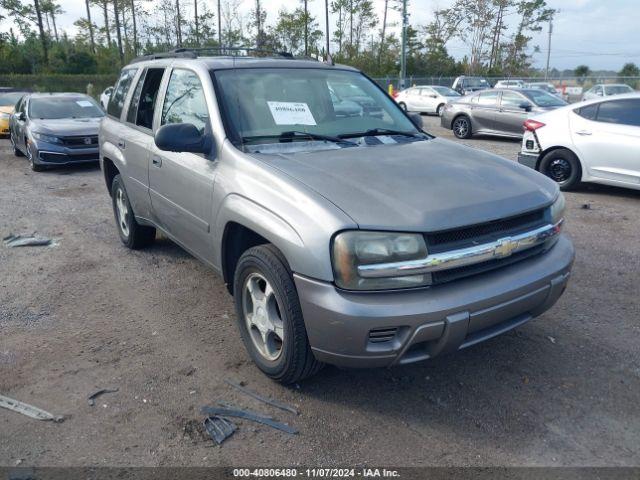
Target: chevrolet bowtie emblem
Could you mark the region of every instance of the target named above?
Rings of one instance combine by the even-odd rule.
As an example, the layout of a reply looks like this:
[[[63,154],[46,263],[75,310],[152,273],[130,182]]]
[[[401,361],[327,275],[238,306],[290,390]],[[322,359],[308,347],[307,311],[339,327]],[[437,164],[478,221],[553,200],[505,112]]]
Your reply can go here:
[[[513,240],[509,237],[499,239],[493,253],[495,258],[502,258],[510,256],[518,247],[518,242]]]

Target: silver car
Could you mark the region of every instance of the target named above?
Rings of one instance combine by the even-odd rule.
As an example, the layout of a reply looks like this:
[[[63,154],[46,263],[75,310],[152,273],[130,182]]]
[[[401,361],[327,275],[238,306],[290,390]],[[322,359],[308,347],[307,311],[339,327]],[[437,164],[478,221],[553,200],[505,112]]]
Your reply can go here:
[[[581,99],[583,101],[595,99],[615,95],[632,93],[635,91],[629,85],[623,84],[599,84],[594,86],[585,92],[584,93]]]
[[[446,105],[441,116],[441,126],[452,131],[457,138],[463,139],[470,138],[473,134],[489,135],[522,139],[524,131],[523,124],[529,117],[567,105],[565,101],[540,89],[509,89],[486,90],[478,92]]]
[[[266,375],[283,383],[295,382],[316,373],[324,362],[353,368],[406,364],[465,348],[528,322],[551,307],[565,291],[575,253],[571,242],[561,233],[565,202],[555,183],[539,173],[502,158],[428,135],[379,87],[354,68],[292,58],[207,57],[185,50],[156,58],[143,58],[123,68],[100,129],[101,168],[111,196],[119,237],[128,248],[141,248],[153,242],[157,229],[219,273],[234,297],[239,331],[251,358]],[[336,116],[330,93],[336,85],[355,90],[371,108],[354,117]]]

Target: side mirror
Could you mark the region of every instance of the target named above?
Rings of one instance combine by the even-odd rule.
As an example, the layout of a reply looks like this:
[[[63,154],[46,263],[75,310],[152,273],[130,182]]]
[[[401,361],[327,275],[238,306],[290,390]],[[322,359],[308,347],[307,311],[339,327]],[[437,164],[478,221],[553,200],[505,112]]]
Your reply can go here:
[[[194,124],[186,123],[177,123],[175,124],[167,124],[159,128],[155,135],[154,141],[156,146],[162,151],[201,153],[204,154],[210,153],[213,147],[213,138],[209,135],[201,134]]]
[[[409,112],[408,115],[411,121],[418,129],[418,130],[422,130],[423,126],[422,116],[419,113],[415,112]]]
[[[522,102],[519,106],[519,107],[527,112],[529,112],[532,110],[532,106],[530,103],[526,102]]]
[[[26,119],[26,117],[25,112],[20,112],[16,114],[17,120],[21,121],[25,121]]]

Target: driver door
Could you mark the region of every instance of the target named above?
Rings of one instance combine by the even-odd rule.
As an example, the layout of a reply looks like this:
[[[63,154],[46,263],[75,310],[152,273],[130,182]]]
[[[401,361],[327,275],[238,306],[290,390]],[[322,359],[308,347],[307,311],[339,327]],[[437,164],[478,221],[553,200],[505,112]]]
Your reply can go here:
[[[152,208],[156,222],[168,234],[188,250],[202,258],[210,258],[212,250],[211,227],[212,227],[214,178],[215,178],[218,162],[201,154],[186,152],[174,152],[162,151],[153,142],[149,167],[149,185]],[[197,73],[191,70],[175,67],[171,72],[162,101],[157,104],[155,119],[156,125],[155,131],[163,125],[173,123],[190,123],[196,126],[201,132],[210,129],[210,110],[205,97],[203,83]]]

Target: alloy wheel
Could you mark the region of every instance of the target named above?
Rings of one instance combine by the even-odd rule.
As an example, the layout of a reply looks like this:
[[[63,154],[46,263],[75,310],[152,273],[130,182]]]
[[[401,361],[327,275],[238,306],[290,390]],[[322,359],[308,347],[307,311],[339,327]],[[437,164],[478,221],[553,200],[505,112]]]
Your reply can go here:
[[[242,291],[242,300],[243,314],[250,337],[256,349],[266,360],[273,361],[277,360],[282,352],[284,336],[284,323],[282,319],[280,307],[274,291],[270,283],[261,273],[253,272],[245,279]]]
[[[469,126],[468,121],[464,118],[458,118],[454,123],[453,128],[454,132],[457,136],[462,138],[467,136],[469,130]]]
[[[122,188],[118,188],[116,192],[116,211],[118,219],[118,225],[122,232],[125,237],[129,237],[129,210],[127,204],[126,198]]]

